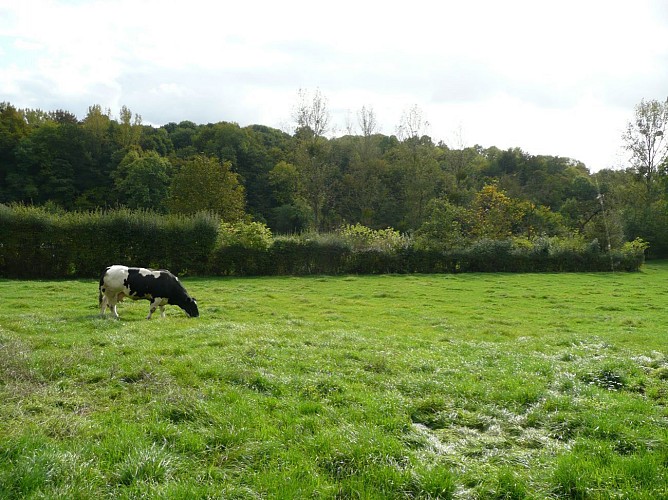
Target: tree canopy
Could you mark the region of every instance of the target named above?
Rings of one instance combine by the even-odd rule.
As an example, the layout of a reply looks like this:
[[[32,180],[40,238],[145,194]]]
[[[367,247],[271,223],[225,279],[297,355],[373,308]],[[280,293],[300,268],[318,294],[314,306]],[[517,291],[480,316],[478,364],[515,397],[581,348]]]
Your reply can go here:
[[[593,174],[577,159],[530,154],[517,147],[504,150],[490,146],[435,143],[428,134],[428,123],[417,106],[405,112],[394,136],[378,133],[374,109],[366,106],[356,113],[359,135],[351,122],[345,136],[325,137],[332,126],[325,96],[302,92],[294,112],[295,130],[292,134],[259,124],[244,127],[232,122],[199,124],[186,120],[157,127],[144,124],[140,115],[123,106],[117,116],[95,104],[81,120],[65,110],[47,111],[16,108],[9,103],[0,103],[0,203],[49,204],[67,210],[86,210],[118,206],[188,214],[203,210],[217,213],[230,223],[244,218],[266,223],[274,232],[325,231],[356,223],[377,230],[390,227],[402,232],[438,236],[446,247],[463,238],[527,237],[571,233],[598,240],[603,247],[640,237],[650,242],[652,255],[668,256],[668,169],[665,131],[668,103],[659,101],[642,101],[621,140],[629,152],[629,164],[626,170],[602,170]]]

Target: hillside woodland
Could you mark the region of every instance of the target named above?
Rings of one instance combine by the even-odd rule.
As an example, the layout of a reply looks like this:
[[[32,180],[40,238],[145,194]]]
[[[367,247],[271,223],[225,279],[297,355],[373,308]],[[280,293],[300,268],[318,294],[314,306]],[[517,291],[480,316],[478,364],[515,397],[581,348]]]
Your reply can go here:
[[[649,257],[668,257],[668,177],[664,133],[668,104],[657,101],[640,102],[620,143],[630,152],[627,169],[590,171],[582,162],[566,157],[533,155],[519,148],[465,147],[435,141],[425,134],[420,109],[414,108],[405,114],[395,136],[378,133],[373,110],[364,108],[357,114],[358,124],[339,137],[329,135],[326,101],[317,93],[313,99],[303,99],[294,114],[294,131],[289,133],[262,125],[242,126],[229,122],[198,124],[185,120],[157,127],[143,124],[141,117],[123,106],[118,117],[94,104],[82,119],[65,110],[47,111],[17,108],[8,103],[0,103],[0,203],[9,206],[39,206],[52,213],[104,211],[118,208],[188,216],[204,211],[216,214],[224,223],[258,222],[276,234],[325,233],[344,227],[362,227],[374,231],[390,228],[433,249],[452,249],[470,241],[516,238],[575,237],[598,244],[604,252],[639,238],[649,243]]]

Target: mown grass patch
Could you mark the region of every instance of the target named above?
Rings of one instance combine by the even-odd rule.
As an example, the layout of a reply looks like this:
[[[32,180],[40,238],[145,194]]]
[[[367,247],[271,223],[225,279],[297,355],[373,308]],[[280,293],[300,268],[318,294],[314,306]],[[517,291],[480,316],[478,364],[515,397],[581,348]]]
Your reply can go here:
[[[0,281],[0,497],[317,498],[658,498],[668,496],[668,370],[666,292],[668,265],[651,263],[639,274],[489,274],[401,276],[227,279],[184,278],[184,284],[200,303],[201,318],[189,319],[177,308],[168,308],[168,318],[146,321],[147,302],[121,304],[119,321],[98,318],[97,285],[94,281]]]

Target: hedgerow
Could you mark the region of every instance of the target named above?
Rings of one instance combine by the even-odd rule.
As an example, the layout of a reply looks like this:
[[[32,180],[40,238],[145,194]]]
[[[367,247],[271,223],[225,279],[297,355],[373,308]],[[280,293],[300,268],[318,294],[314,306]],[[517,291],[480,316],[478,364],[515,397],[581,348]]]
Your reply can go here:
[[[604,252],[596,240],[587,241],[581,237],[479,239],[460,247],[440,249],[413,243],[410,238],[390,228],[378,231],[362,226],[345,226],[339,231],[325,234],[311,233],[287,236],[273,235],[263,224],[255,222],[222,223],[215,215],[200,213],[193,216],[161,215],[146,211],[120,210],[84,212],[51,212],[46,209],[19,205],[0,206],[0,276],[16,278],[66,278],[99,276],[106,266],[117,263],[157,268],[167,268],[178,274],[246,276],[255,275],[366,274],[402,273],[638,271],[642,265],[647,244],[641,240],[626,243],[619,249]]]
[[[159,215],[146,211],[121,210],[84,212],[65,212],[51,213],[41,208],[18,205],[10,207],[0,205],[0,275],[4,277],[36,278],[94,277],[100,275],[107,265],[122,263],[158,268],[168,268],[179,274],[205,274],[208,270],[209,257],[215,246],[218,232],[219,219],[209,214],[203,213],[190,217],[178,215]]]

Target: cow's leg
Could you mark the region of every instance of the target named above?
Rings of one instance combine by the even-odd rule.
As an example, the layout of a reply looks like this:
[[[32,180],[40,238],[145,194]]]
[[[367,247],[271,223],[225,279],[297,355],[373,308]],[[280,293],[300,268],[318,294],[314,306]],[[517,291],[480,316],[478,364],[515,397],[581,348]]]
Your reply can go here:
[[[106,309],[108,306],[108,301],[107,296],[103,294],[101,297],[100,304],[100,317],[104,317]]]
[[[105,294],[102,301],[103,306],[100,307],[108,308],[111,312],[114,319],[119,319],[118,313],[116,307],[118,302],[118,298],[116,294],[110,296]]]
[[[117,304],[123,300],[126,296],[124,292],[120,292],[114,296],[109,302],[111,307],[109,308],[112,310],[113,316],[116,319],[120,319],[120,318],[117,311]]]
[[[146,319],[151,319],[152,315],[156,310],[160,304],[160,303],[162,299],[158,298],[153,298],[153,299],[150,304],[150,309],[149,314]]]
[[[117,310],[117,304],[115,303],[113,303],[110,308],[115,319],[119,319],[119,316]]]
[[[114,298],[110,299],[106,294],[104,294],[100,303],[100,314],[103,318],[108,307],[112,314],[115,319],[119,319],[119,316],[116,307],[117,302]]]
[[[164,305],[160,305],[161,317],[164,318],[165,316],[165,307]]]

